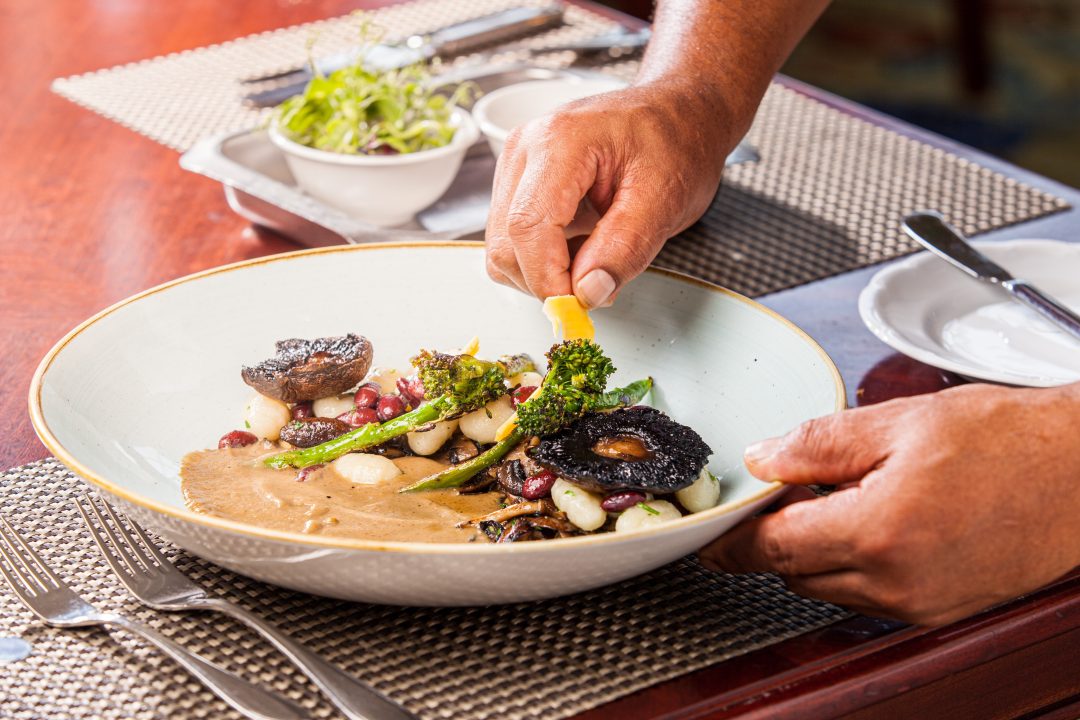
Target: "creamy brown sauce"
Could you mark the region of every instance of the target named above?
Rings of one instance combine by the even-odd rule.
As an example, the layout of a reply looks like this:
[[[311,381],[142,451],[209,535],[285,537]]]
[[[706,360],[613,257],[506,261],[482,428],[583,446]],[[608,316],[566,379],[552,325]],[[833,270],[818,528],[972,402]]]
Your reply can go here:
[[[245,448],[198,451],[185,456],[181,465],[182,489],[186,504],[194,511],[270,529],[332,537],[390,541],[467,542],[481,538],[474,527],[456,528],[456,523],[498,510],[501,497],[497,492],[461,496],[451,489],[402,494],[398,489],[440,470],[446,465],[424,457],[403,457],[393,461],[403,473],[391,480],[375,485],[352,484],[328,466],[309,473],[304,481],[298,483],[296,470],[275,470],[262,464],[261,459],[280,449],[268,450],[261,442]]]

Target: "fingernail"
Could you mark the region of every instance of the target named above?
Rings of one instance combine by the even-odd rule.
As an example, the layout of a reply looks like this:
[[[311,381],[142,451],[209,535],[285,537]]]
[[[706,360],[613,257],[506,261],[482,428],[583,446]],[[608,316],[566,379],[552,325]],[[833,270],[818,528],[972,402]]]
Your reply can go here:
[[[616,288],[616,283],[613,277],[606,271],[602,269],[594,269],[588,273],[577,282],[576,295],[588,308],[595,308],[604,305]]]
[[[765,462],[773,456],[779,448],[780,438],[771,438],[756,443],[749,446],[744,450],[744,461],[748,466],[759,465]]]

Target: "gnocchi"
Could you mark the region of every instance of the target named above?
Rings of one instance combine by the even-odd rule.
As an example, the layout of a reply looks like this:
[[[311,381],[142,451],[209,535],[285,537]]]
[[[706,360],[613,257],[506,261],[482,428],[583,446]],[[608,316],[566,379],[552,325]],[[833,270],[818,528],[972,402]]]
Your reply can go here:
[[[243,415],[246,429],[260,438],[272,441],[278,440],[281,428],[291,420],[290,408],[285,404],[275,399],[256,393],[250,398],[245,407]]]
[[[662,500],[650,500],[646,502],[639,503],[623,512],[616,521],[615,532],[624,532],[642,529],[680,518],[682,513],[670,502]]]
[[[703,468],[697,479],[689,486],[677,491],[675,495],[679,502],[691,513],[698,513],[716,506],[719,502],[720,496],[720,484],[718,478],[711,473],[707,468]]]
[[[345,413],[350,412],[355,409],[353,394],[342,394],[344,395],[332,396],[318,399],[313,402],[312,409],[313,414],[317,417],[330,418],[336,418]]]
[[[464,415],[460,420],[460,428],[463,434],[480,444],[489,444],[495,442],[498,429],[514,414],[514,409],[509,396],[503,396],[489,403],[484,407]]]
[[[591,531],[599,529],[607,521],[607,514],[601,506],[601,500],[599,496],[570,483],[560,478],[556,480],[551,489],[552,500],[557,508],[565,513],[570,523],[585,531]]]
[[[354,484],[373,485],[388,481],[403,473],[391,460],[379,455],[360,453],[349,453],[333,461],[330,465],[336,473],[346,480]]]
[[[443,446],[459,426],[459,421],[454,419],[435,423],[431,429],[421,432],[415,431],[407,433],[407,440],[410,450],[417,455],[427,456],[435,453]]]

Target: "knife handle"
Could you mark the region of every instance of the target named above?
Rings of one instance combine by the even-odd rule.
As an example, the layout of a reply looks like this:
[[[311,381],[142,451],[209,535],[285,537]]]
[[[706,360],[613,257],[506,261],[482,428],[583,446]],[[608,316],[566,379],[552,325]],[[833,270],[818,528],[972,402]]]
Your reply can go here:
[[[1021,279],[1003,281],[1002,286],[1016,297],[1020,301],[1045,317],[1058,327],[1080,340],[1080,316],[1034,286]]]
[[[561,25],[563,21],[564,6],[559,3],[545,7],[537,8],[514,8],[466,21],[437,30],[427,37],[427,41],[434,54],[443,57],[465,54],[483,46],[508,41],[525,34],[534,33]]]

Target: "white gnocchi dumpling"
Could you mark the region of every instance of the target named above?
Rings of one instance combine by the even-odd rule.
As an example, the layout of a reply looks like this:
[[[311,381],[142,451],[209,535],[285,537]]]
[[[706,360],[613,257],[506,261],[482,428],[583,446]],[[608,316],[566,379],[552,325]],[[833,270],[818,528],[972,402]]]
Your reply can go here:
[[[336,418],[345,413],[350,412],[355,409],[353,397],[353,394],[342,394],[318,399],[313,402],[312,409],[313,414],[317,417],[328,418]]]
[[[246,429],[257,437],[273,441],[278,440],[281,428],[291,420],[290,408],[285,404],[277,400],[255,392],[246,404],[243,415]]]
[[[421,432],[415,431],[407,433],[407,441],[411,451],[415,454],[425,456],[433,454],[443,446],[458,427],[460,422],[456,419],[435,422],[432,428]]]
[[[350,483],[368,485],[373,485],[388,481],[402,474],[401,470],[390,460],[380,455],[361,453],[349,453],[335,460],[330,464],[333,470]]]
[[[615,527],[615,532],[624,532],[642,529],[680,518],[682,513],[670,502],[662,500],[649,500],[626,509],[618,518]]]
[[[567,515],[567,520],[582,530],[591,531],[599,529],[607,520],[607,513],[601,506],[601,498],[597,494],[590,492],[560,478],[555,481],[551,489],[551,496],[556,507]]]
[[[679,502],[691,513],[697,513],[715,507],[719,502],[721,490],[718,478],[710,473],[708,468],[703,468],[697,479],[689,486],[677,491],[675,495]]]
[[[376,368],[369,372],[368,376],[364,379],[363,383],[373,382],[378,385],[382,394],[392,394],[397,392],[396,385],[398,380],[406,375],[393,368]]]
[[[513,415],[514,409],[509,396],[502,396],[479,409],[464,415],[460,418],[460,429],[464,435],[480,444],[489,444],[495,442],[497,430]]]

